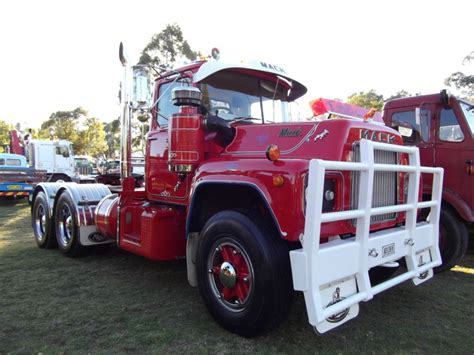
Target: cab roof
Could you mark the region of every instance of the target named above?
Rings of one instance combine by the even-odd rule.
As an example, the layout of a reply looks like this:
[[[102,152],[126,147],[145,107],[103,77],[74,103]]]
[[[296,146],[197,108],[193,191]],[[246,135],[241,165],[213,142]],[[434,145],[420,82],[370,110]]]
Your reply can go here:
[[[306,94],[307,88],[287,74],[285,70],[278,66],[260,61],[254,61],[246,63],[227,63],[215,60],[210,60],[205,62],[204,62],[194,74],[193,81],[197,83],[211,76],[216,73],[227,70],[243,70],[259,72],[263,72],[274,75],[277,77],[281,77],[287,80],[291,85],[291,91],[289,97],[290,100],[294,100]]]

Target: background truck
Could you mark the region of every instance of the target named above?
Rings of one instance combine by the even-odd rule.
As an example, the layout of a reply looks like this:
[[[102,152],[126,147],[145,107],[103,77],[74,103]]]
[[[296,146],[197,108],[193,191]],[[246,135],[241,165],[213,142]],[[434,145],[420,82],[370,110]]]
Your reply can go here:
[[[90,182],[94,182],[93,178],[84,175],[80,176],[80,172],[76,169],[73,151],[72,142],[65,140],[44,140],[32,139],[29,133],[27,139],[22,139],[16,130],[10,131],[10,152],[25,156],[30,167],[39,170],[46,170],[49,182],[62,181],[69,182],[74,181],[83,183]]]
[[[46,181],[47,179],[46,171],[38,170],[28,167],[25,156],[16,154],[0,153],[0,198],[11,198],[28,197],[33,192],[34,186],[38,183]]]
[[[451,95],[444,90],[439,94],[425,95],[392,100],[385,103],[383,110],[383,119],[388,126],[398,129],[401,133],[405,144],[419,147],[421,165],[443,167],[445,172],[440,225],[440,246],[443,263],[437,270],[442,271],[449,269],[461,260],[465,253],[468,245],[468,233],[473,230],[474,214],[474,104]],[[431,180],[428,176],[423,185],[424,199],[430,198]]]
[[[211,59],[160,73],[151,96],[148,67],[128,65],[121,45],[120,58],[125,70],[122,84],[121,189],[114,195],[104,184],[44,183],[36,186],[32,211],[32,225],[39,248],[58,248],[67,256],[78,256],[88,247],[114,242],[120,248],[153,260],[172,260],[186,256],[188,282],[198,287],[204,303],[217,322],[227,329],[245,336],[253,336],[284,319],[288,312],[294,290],[304,293],[309,322],[321,334],[357,316],[360,302],[372,299],[377,294],[410,278],[416,286],[433,276],[432,268],[441,264],[438,246],[438,229],[443,169],[420,167],[417,147],[403,147],[400,133],[383,125],[345,119],[320,122],[291,121],[290,103],[304,95],[307,89],[278,66],[261,61],[233,64]],[[150,130],[146,137],[145,186],[137,188],[131,172],[131,118],[134,113],[149,117]],[[401,258],[405,260],[407,270],[376,285],[369,277],[369,271],[397,269]],[[419,202],[421,173],[433,175],[432,200]],[[430,221],[417,222],[417,208],[432,208]]]
[[[28,161],[31,167],[38,169],[46,170],[49,178],[49,182],[62,181],[70,182],[74,179],[78,179],[78,174],[76,174],[74,157],[72,149],[72,143],[66,140],[57,140],[53,141],[43,140],[33,140],[28,141],[27,152]]]

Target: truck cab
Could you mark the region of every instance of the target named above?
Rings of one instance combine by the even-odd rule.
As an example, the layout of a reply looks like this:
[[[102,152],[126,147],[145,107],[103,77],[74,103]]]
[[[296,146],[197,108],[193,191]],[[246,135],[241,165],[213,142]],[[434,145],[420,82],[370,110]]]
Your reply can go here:
[[[468,231],[472,228],[474,220],[474,146],[474,104],[451,95],[443,90],[440,94],[436,94],[397,99],[386,102],[383,111],[383,118],[386,124],[399,130],[406,145],[413,145],[419,147],[421,163],[428,166],[439,166],[445,169],[443,192],[443,209],[441,217],[441,228],[440,232],[443,263],[439,271],[448,269],[455,265],[464,255],[468,244]],[[427,177],[424,186],[424,195],[428,197],[431,180]]]
[[[186,257],[188,282],[198,287],[204,303],[216,321],[228,330],[244,336],[254,336],[284,318],[289,311],[293,290],[304,292],[309,322],[322,334],[357,316],[360,302],[370,300],[377,294],[406,280],[418,285],[433,276],[432,268],[441,264],[437,236],[443,169],[420,167],[417,147],[403,147],[401,135],[391,128],[369,121],[346,119],[315,121],[311,119],[298,120],[292,112],[290,104],[305,94],[307,88],[279,66],[260,61],[225,64],[215,58],[160,72],[156,80],[150,81],[149,67],[129,65],[121,46],[120,57],[123,67],[120,178],[121,188],[113,194],[104,184],[44,183],[36,188],[32,210],[32,225],[39,248],[58,248],[68,257],[78,256],[91,246],[115,242],[119,248],[158,261]],[[150,130],[146,137],[145,184],[138,187],[132,173],[131,120],[133,114],[150,123]],[[419,202],[421,173],[433,175],[432,199]],[[416,221],[417,208],[431,208],[432,216],[429,221]],[[370,274],[382,269],[387,277],[376,283]],[[399,267],[402,258],[408,268],[399,275],[391,277]]]
[[[46,170],[50,181],[52,182],[59,181],[63,181],[70,182],[76,177],[75,164],[72,147],[72,143],[66,140],[58,140],[54,141],[44,140],[33,140],[35,139],[29,141],[26,152],[30,166],[36,168],[34,169]]]

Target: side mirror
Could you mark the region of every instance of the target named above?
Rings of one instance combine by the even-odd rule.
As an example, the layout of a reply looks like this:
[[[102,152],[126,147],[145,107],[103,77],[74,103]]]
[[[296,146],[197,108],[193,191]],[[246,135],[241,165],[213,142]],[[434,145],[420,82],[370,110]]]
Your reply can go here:
[[[133,78],[131,98],[131,105],[132,109],[139,110],[150,110],[153,104],[152,91],[152,75],[149,67],[141,65],[132,66]]]

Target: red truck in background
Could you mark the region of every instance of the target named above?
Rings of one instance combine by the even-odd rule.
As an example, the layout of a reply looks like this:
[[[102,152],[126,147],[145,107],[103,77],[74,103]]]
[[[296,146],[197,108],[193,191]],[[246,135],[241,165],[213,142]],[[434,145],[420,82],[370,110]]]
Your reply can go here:
[[[445,172],[443,191],[443,198],[440,222],[440,247],[443,263],[437,270],[442,271],[449,269],[461,260],[467,250],[469,231],[473,231],[474,210],[474,104],[451,95],[444,90],[437,94],[427,95],[396,99],[386,102],[383,109],[383,119],[387,125],[399,130],[406,145],[418,146],[422,165],[443,167]],[[423,191],[425,199],[430,197],[431,178],[427,176],[423,186]]]
[[[121,190],[114,194],[104,184],[44,183],[36,186],[32,211],[32,225],[39,248],[59,248],[65,256],[78,256],[94,245],[114,243],[120,248],[153,260],[172,260],[186,256],[188,283],[198,287],[204,303],[217,322],[227,329],[243,336],[253,336],[284,319],[288,312],[294,290],[304,292],[309,323],[322,334],[357,316],[360,302],[370,300],[377,294],[410,279],[416,286],[433,276],[432,268],[441,264],[438,242],[439,218],[443,169],[420,166],[417,147],[403,147],[400,133],[384,125],[347,119],[322,121],[292,121],[290,103],[305,94],[306,88],[280,67],[263,62],[231,64],[214,59],[200,61],[158,74],[151,96],[148,66],[129,66],[121,45],[120,58],[124,68],[122,88]],[[146,138],[145,187],[137,187],[131,171],[131,114],[149,119],[150,130]],[[369,271],[397,269],[402,258],[408,269],[377,284],[371,281]],[[433,174],[431,200],[420,201],[420,174]],[[417,221],[418,208],[431,208],[430,221]]]

